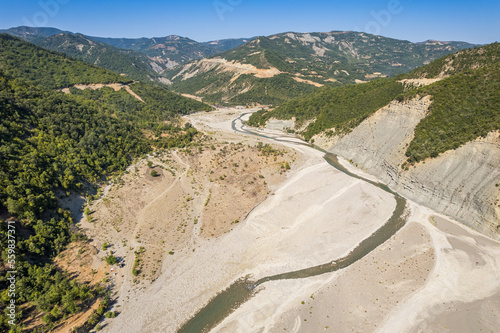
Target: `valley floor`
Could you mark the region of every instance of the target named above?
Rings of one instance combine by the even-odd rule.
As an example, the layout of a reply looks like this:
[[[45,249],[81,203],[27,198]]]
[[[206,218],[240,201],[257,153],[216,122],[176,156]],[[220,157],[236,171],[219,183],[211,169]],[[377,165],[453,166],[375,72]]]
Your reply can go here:
[[[206,134],[209,144],[197,153],[175,151],[167,155],[151,157],[162,176],[156,178],[149,176],[150,169],[144,160],[139,163],[98,202],[92,205],[94,222],[81,222],[98,249],[107,241],[118,256],[126,256],[126,266],[110,276],[118,299],[114,309],[121,312],[119,316],[102,324],[104,332],[174,332],[219,292],[241,277],[249,275],[254,279],[322,264],[341,257],[383,225],[393,213],[396,203],[392,195],[366,182],[351,177],[330,166],[323,158],[322,153],[278,132],[266,132],[268,136],[279,138],[279,142],[233,131],[232,121],[250,110],[222,109],[213,112],[193,114],[186,119]],[[359,261],[343,270],[304,279],[271,281],[263,284],[256,295],[237,309],[215,328],[213,332],[466,332],[474,331],[495,332],[500,331],[500,244],[409,200],[410,214],[407,224],[395,236]],[[274,151],[283,151],[276,158],[263,156],[256,147],[259,142],[272,144]],[[130,272],[137,257],[141,271],[136,277]],[[362,173],[344,161],[345,166],[355,173]],[[291,163],[291,171],[285,172],[284,162]],[[100,251],[99,256],[103,257],[107,251]]]

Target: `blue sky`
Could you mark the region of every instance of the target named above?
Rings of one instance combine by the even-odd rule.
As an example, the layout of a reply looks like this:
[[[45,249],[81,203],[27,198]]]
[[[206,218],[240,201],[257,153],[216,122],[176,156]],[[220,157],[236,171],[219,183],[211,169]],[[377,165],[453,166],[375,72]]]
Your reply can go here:
[[[175,34],[201,41],[237,37],[248,37],[278,33],[287,31],[310,32],[341,30],[363,31],[415,42],[429,39],[466,41],[473,43],[489,43],[500,40],[500,0],[463,1],[415,0],[355,1],[319,0],[302,1],[290,0],[186,0],[182,1],[146,0],[141,1],[111,0],[0,0],[0,29],[23,25],[54,27],[90,35],[108,37],[156,37]]]

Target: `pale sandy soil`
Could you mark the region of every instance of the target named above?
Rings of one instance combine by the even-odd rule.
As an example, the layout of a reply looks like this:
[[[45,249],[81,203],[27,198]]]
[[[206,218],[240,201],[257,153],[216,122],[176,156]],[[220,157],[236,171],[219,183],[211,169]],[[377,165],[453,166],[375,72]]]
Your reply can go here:
[[[266,135],[284,140],[273,146],[289,151],[285,159],[294,160],[290,173],[279,175],[279,167],[264,175],[269,182],[269,196],[257,196],[248,202],[248,191],[237,190],[246,179],[242,171],[229,182],[238,186],[223,188],[229,184],[206,182],[212,168],[217,177],[231,172],[230,165],[241,158],[242,152],[233,150],[224,161],[204,152],[191,156],[178,152],[150,159],[175,171],[174,177],[164,168],[159,178],[147,178],[149,170],[143,163],[123,178],[125,193],[112,189],[107,207],[104,201],[96,203],[95,222],[86,226],[99,246],[105,239],[124,239],[123,244],[115,243],[112,249],[128,258],[123,280],[116,280],[121,315],[105,323],[104,332],[173,332],[213,297],[237,279],[247,275],[258,278],[322,264],[343,256],[387,221],[395,207],[393,195],[363,181],[349,177],[328,165],[319,151],[296,144],[298,140],[274,131],[264,131]],[[408,224],[390,240],[356,263],[341,271],[304,279],[268,282],[262,285],[258,294],[234,312],[215,328],[213,332],[413,332],[469,332],[471,327],[493,332],[499,331],[500,244],[462,226],[426,208],[410,202],[410,215]],[[192,115],[186,118],[216,142],[230,147],[241,141],[248,151],[259,140],[267,144],[270,140],[233,132],[230,121],[249,110],[224,109],[212,112]],[[143,271],[135,282],[130,272],[135,249],[145,246]],[[214,194],[217,186],[222,186],[213,198],[219,205],[211,211],[204,207],[210,188]],[[242,216],[237,223],[231,223],[233,211]],[[355,172],[356,168],[344,160],[345,166]],[[263,159],[254,166],[266,166]],[[165,254],[174,249],[175,255]],[[192,221],[199,216],[198,224]]]
[[[250,274],[255,278],[324,263],[348,253],[350,249],[377,229],[390,217],[395,206],[395,202],[391,195],[373,186],[337,171],[328,165],[322,157],[322,153],[308,147],[294,145],[296,151],[304,156],[305,162],[290,173],[286,180],[277,186],[270,197],[254,209],[246,220],[241,222],[231,231],[214,240],[196,239],[195,247],[182,250],[164,260],[162,272],[153,284],[134,296],[130,301],[122,306],[122,319],[110,321],[108,331],[172,332],[220,290],[224,288],[237,278]],[[231,132],[230,123],[238,111],[233,110],[211,114],[200,113],[189,118],[198,127],[208,126],[219,130],[215,135]],[[286,147],[292,144],[284,143]]]
[[[118,83],[113,83],[109,84],[91,84],[87,85],[81,84],[75,85],[72,87],[82,90],[87,89],[98,90],[103,88],[104,87],[109,87],[113,89],[114,91],[118,91],[122,89],[124,89],[131,95],[140,101],[144,103],[144,100],[134,92],[132,90],[129,86],[124,84]],[[67,94],[71,93],[70,92],[69,88],[63,88],[62,91]]]
[[[441,77],[442,78],[427,79],[429,78],[411,79],[407,79],[399,81],[397,82],[406,83],[410,83],[417,86],[424,86],[429,85],[436,82],[441,80],[443,78]]]
[[[318,87],[321,87],[325,85],[309,80],[305,79],[303,79],[298,77],[294,77],[293,79],[298,82],[305,83]]]

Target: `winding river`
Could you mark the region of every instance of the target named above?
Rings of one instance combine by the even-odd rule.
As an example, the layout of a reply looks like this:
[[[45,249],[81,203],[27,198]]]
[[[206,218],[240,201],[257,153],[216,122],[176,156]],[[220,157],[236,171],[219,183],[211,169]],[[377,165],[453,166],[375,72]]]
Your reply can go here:
[[[326,152],[317,147],[313,147],[325,153],[324,158],[330,165],[352,177],[363,180],[392,194],[396,201],[396,207],[392,215],[387,222],[370,236],[357,245],[348,255],[320,265],[299,270],[265,277],[253,282],[249,277],[242,277],[212,299],[205,307],[200,310],[177,331],[181,333],[189,333],[208,332],[221,322],[241,305],[247,301],[258,292],[257,287],[269,281],[292,279],[300,279],[333,272],[348,267],[368,254],[392,237],[395,233],[405,225],[408,216],[405,199],[389,189],[386,185],[366,179],[350,172],[340,164],[336,155]],[[237,128],[236,124],[246,113],[232,121],[232,129],[237,132],[254,135],[277,141],[310,146],[314,146],[304,142],[292,142],[288,140],[283,140],[259,134],[243,128]]]

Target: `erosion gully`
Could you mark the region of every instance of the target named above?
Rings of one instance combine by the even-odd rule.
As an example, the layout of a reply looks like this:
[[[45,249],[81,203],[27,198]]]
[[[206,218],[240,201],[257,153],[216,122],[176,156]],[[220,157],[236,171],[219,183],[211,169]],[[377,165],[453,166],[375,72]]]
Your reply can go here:
[[[405,199],[389,189],[386,185],[369,180],[352,173],[339,163],[337,156],[305,142],[294,142],[264,135],[242,128],[237,128],[236,124],[246,113],[232,121],[232,129],[237,132],[258,136],[272,140],[313,147],[325,153],[324,158],[331,166],[352,177],[363,180],[392,194],[396,201],[396,207],[392,215],[384,225],[360,243],[347,256],[317,266],[270,276],[253,281],[248,276],[240,278],[212,299],[178,330],[178,333],[191,333],[208,332],[215,327],[234,311],[258,292],[257,287],[269,281],[296,279],[301,279],[329,273],[346,268],[367,255],[390,238],[405,225],[408,216]]]

